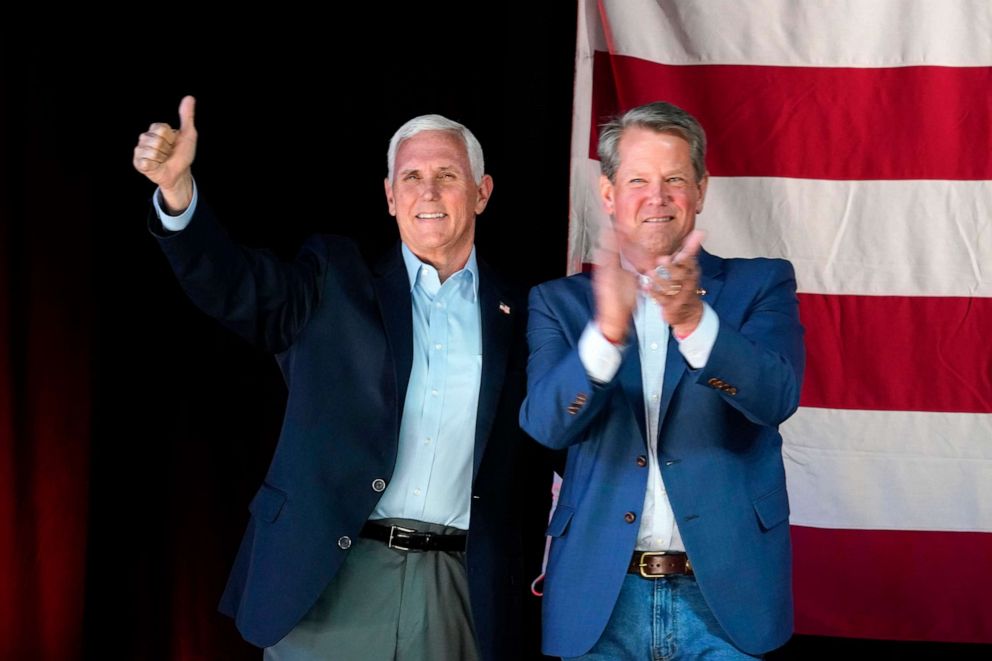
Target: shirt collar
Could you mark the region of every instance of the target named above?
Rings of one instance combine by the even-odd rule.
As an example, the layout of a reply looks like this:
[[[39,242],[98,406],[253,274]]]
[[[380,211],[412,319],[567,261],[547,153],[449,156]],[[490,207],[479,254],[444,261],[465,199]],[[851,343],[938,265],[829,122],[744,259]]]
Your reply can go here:
[[[431,265],[420,260],[408,247],[405,243],[401,243],[401,250],[408,275],[411,293],[416,285],[421,269],[427,269],[436,273],[436,269]],[[466,273],[470,274],[473,300],[477,299],[479,286],[478,267],[475,245],[473,245],[470,255],[464,267],[459,271],[455,273],[450,277],[465,277],[459,274]]]

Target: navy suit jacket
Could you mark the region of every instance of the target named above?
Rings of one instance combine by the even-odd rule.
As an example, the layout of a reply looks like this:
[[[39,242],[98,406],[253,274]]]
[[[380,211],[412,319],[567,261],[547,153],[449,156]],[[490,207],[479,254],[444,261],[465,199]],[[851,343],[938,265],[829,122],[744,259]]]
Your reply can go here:
[[[201,200],[190,223],[181,233],[167,234],[153,217],[153,231],[185,291],[198,307],[255,344],[276,354],[289,390],[283,429],[265,479],[249,507],[251,517],[221,602],[221,610],[234,618],[245,640],[262,647],[276,643],[302,619],[337,572],[355,538],[381,496],[371,485],[379,478],[390,481],[396,457],[401,416],[412,363],[413,339],[410,284],[398,244],[383,260],[370,267],[353,242],[334,236],[311,237],[292,264],[234,245]],[[476,431],[467,564],[474,624],[483,659],[519,658],[526,586],[520,540],[528,516],[537,520],[538,563],[547,509],[539,504],[550,495],[550,469],[541,475],[526,455],[530,447],[516,422],[525,382],[525,310],[480,259],[479,289],[483,342],[483,359]]]
[[[701,591],[715,616],[739,649],[757,655],[783,644],[792,632],[791,558],[785,478],[778,425],[797,409],[804,363],[804,352],[793,268],[785,260],[720,258],[700,253],[702,296],[720,316],[719,331],[706,366],[697,370],[688,366],[673,337],[669,344],[660,406],[658,452],[662,478]],[[600,637],[616,603],[637,538],[648,475],[637,459],[647,452],[640,359],[636,339],[626,348],[619,371],[610,383],[599,385],[589,381],[578,355],[577,342],[594,313],[590,276],[583,274],[542,284],[531,291],[528,330],[530,349],[527,397],[521,411],[521,425],[538,441],[552,448],[568,448],[567,464],[558,504],[547,533],[553,537],[545,586],[543,624],[545,653],[569,657],[585,654]],[[637,517],[631,524],[624,519],[628,511]]]

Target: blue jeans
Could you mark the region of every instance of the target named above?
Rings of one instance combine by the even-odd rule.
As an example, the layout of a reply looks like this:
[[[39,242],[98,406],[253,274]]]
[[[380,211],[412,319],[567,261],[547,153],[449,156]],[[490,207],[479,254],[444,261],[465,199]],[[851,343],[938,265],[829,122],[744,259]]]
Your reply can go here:
[[[679,576],[656,579],[645,579],[636,575],[627,575],[625,579],[618,600],[605,630],[599,640],[587,654],[572,658],[584,661],[647,661],[703,659],[731,660],[760,658],[743,653],[732,644],[710,611],[693,577]]]

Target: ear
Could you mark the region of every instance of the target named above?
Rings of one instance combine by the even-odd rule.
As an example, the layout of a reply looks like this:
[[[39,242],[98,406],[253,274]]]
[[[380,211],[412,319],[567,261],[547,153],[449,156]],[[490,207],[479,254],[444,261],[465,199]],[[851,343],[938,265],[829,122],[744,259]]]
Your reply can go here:
[[[384,186],[388,209],[390,215],[396,217],[396,207],[391,184],[387,177],[384,181]]]
[[[604,175],[600,175],[599,184],[601,198],[605,212],[613,217],[615,211],[614,198],[614,184]]]
[[[486,173],[482,178],[477,188],[477,200],[475,206],[475,211],[476,215],[481,214],[486,207],[493,190],[494,184],[492,177]]]
[[[696,209],[697,214],[702,213],[708,184],[708,173],[705,173],[698,185],[699,187],[699,198],[697,202]]]

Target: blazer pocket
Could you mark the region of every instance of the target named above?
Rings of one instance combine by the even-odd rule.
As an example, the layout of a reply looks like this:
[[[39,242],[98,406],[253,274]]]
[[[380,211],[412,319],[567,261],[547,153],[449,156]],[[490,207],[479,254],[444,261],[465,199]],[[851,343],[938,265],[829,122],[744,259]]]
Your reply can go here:
[[[566,532],[570,522],[574,514],[574,509],[569,506],[557,506],[549,524],[546,535],[553,537],[562,537]]]
[[[762,529],[768,530],[788,520],[790,511],[786,488],[782,486],[764,495],[752,502]]]
[[[287,497],[284,492],[271,486],[264,482],[249,505],[249,510],[253,516],[260,520],[270,523],[274,522],[278,517],[285,502]]]

